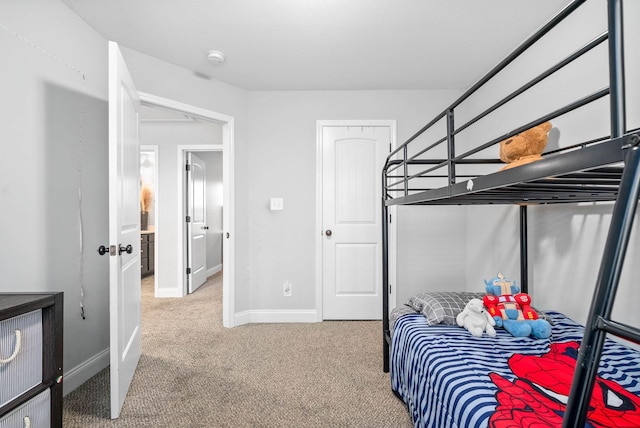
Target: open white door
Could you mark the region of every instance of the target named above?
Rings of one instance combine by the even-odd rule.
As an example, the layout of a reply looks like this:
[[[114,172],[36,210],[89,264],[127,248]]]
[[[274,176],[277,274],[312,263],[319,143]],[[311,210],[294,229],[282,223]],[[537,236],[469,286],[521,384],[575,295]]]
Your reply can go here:
[[[187,262],[188,292],[192,293],[206,281],[207,274],[206,263],[206,232],[208,228],[206,225],[206,163],[190,151],[187,155],[187,230],[188,243],[187,244]]]
[[[118,46],[115,42],[109,42],[109,229],[110,251],[110,356],[111,418],[117,418],[121,410],[141,354],[140,232],[139,173],[138,109],[140,104],[139,97]]]

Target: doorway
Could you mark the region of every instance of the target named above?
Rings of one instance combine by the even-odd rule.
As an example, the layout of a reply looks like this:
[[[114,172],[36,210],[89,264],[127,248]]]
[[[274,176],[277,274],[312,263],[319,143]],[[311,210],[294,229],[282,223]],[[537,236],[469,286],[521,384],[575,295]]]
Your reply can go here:
[[[222,270],[223,250],[223,223],[222,216],[224,203],[222,157],[222,150],[205,150],[201,149],[184,151],[185,160],[183,193],[185,212],[184,234],[186,241],[184,245],[184,257],[186,268],[186,292],[190,294],[196,291],[208,278]]]
[[[155,263],[157,256],[155,245],[156,237],[157,211],[156,202],[158,198],[158,169],[157,165],[158,155],[158,145],[140,145],[140,175],[141,197],[141,247],[140,251],[141,255],[141,277],[153,276],[153,284],[154,296],[157,289],[157,278],[155,274]]]
[[[174,157],[174,161],[166,161],[174,166],[172,175],[181,178],[176,180],[172,179],[167,183],[163,183],[163,176],[159,177],[159,190],[168,197],[176,188],[177,201],[183,201],[184,186],[181,180],[185,147],[192,150],[219,150],[222,154],[222,170],[223,204],[225,208],[222,214],[223,234],[222,252],[223,288],[223,324],[226,328],[235,326],[234,271],[234,237],[233,152],[234,118],[208,110],[140,92],[141,105],[181,113],[188,117],[196,120],[219,124],[221,129],[221,145],[178,146],[177,152],[167,153],[168,157]],[[163,275],[155,279],[158,285],[156,297],[184,297],[187,293],[185,281],[186,266],[182,256],[185,239],[183,228],[183,204],[177,202],[171,212],[167,212],[166,216],[176,221],[171,220],[167,230],[162,229],[162,210],[158,210],[156,229],[161,236],[170,242],[164,246],[162,242],[156,242],[157,250],[156,275]],[[164,247],[176,249],[174,260],[165,260],[162,255]],[[160,268],[172,264],[169,273],[163,274]],[[163,163],[163,154],[159,153],[159,163]],[[163,185],[167,185],[167,191],[161,189]],[[175,183],[175,188],[171,182]]]

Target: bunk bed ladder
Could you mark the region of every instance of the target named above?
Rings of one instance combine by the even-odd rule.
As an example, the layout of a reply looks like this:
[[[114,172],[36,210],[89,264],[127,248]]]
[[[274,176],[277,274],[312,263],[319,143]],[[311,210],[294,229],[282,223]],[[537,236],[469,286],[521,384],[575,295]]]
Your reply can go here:
[[[608,235],[588,319],[585,326],[585,333],[581,344],[564,420],[563,427],[584,427],[585,420],[607,332],[640,344],[640,329],[611,320],[611,314],[622,268],[640,192],[640,138],[633,135],[633,147],[629,148],[618,198],[615,204]]]
[[[640,194],[640,137],[637,133],[625,136],[625,144],[623,148],[627,150],[624,169],[613,213],[587,322],[579,353],[565,414],[563,420],[563,428],[584,427],[604,343],[608,333],[640,344],[640,329],[611,320],[611,314]],[[626,128],[625,119],[622,8],[622,0],[608,0],[609,35],[610,98],[612,138],[623,137]]]

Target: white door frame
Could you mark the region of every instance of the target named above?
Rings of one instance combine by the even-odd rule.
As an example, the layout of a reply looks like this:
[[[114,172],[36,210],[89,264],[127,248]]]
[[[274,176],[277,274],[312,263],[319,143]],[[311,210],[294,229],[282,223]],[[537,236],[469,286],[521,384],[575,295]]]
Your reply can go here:
[[[318,322],[323,321],[323,270],[322,249],[324,239],[323,228],[323,204],[322,200],[323,190],[323,152],[322,143],[323,127],[341,127],[352,126],[356,127],[365,126],[388,126],[391,130],[391,145],[394,150],[396,146],[396,120],[318,120],[316,138],[316,245],[316,313]],[[389,283],[393,285],[389,299],[389,308],[392,309],[396,304],[396,235],[396,220],[389,225]],[[388,211],[395,220],[396,207],[392,206]],[[380,171],[380,187],[382,184],[382,171]],[[378,209],[382,209],[381,202]]]
[[[234,217],[234,169],[234,118],[223,114],[145,93],[139,92],[142,105],[168,109],[184,113],[197,118],[221,124],[222,128],[222,145],[178,146],[178,171],[182,170],[184,151],[205,151],[222,150],[223,178],[223,272],[223,324],[226,328],[235,326],[235,277],[234,242],[235,238]],[[178,284],[182,284],[183,296],[186,296],[186,274],[184,256],[179,261],[176,276]],[[178,236],[177,248],[182,248],[184,254],[185,238],[183,225],[180,221]],[[184,200],[182,183],[183,174],[179,172],[178,197],[179,202]],[[180,215],[179,219],[183,218],[183,204],[178,205]]]

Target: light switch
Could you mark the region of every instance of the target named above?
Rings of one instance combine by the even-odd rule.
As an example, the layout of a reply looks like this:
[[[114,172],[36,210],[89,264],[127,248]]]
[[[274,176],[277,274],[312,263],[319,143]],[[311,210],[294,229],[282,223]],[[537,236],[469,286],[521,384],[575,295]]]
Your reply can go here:
[[[270,209],[273,211],[279,210],[283,210],[283,198],[271,198],[270,201]]]

